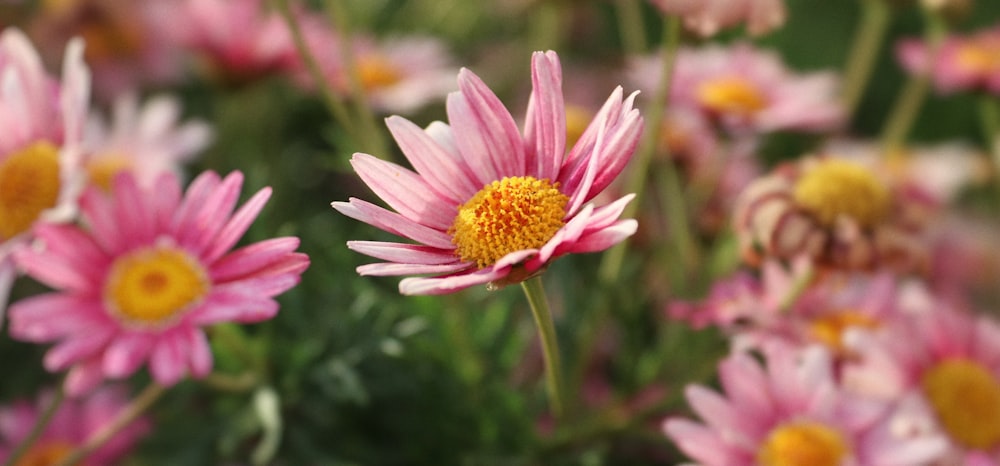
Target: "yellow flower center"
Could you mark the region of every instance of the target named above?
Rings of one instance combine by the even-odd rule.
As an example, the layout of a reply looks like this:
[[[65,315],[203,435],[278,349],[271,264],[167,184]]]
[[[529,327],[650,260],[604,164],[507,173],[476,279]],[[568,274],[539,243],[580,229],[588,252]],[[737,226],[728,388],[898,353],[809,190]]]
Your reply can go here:
[[[86,168],[87,173],[92,184],[97,186],[107,192],[111,192],[111,185],[115,175],[131,167],[131,162],[128,158],[118,155],[103,155],[92,159],[87,163]]]
[[[199,302],[207,293],[209,286],[206,272],[198,262],[185,252],[169,247],[155,247],[136,250],[117,259],[112,266],[105,288],[105,297],[113,312],[127,323],[142,326],[156,326],[169,322]]]
[[[68,456],[75,449],[75,445],[64,441],[43,441],[38,443],[26,452],[15,464],[15,466],[50,466],[57,465]]]
[[[815,339],[837,353],[843,353],[845,349],[842,340],[842,336],[845,331],[852,328],[876,329],[881,322],[874,318],[856,311],[844,310],[813,320],[809,329],[810,335]]]
[[[838,217],[847,215],[863,227],[872,227],[884,218],[889,209],[890,197],[888,189],[869,171],[858,163],[837,159],[824,159],[802,175],[794,187],[794,199],[798,205],[815,216],[820,223],[828,227],[833,225]]]
[[[748,116],[764,108],[767,102],[765,97],[758,88],[744,78],[733,76],[710,79],[702,83],[696,89],[697,98],[703,106],[715,112],[735,114],[742,116]]]
[[[757,453],[757,463],[762,466],[839,466],[848,451],[848,446],[841,433],[825,425],[813,422],[799,422],[787,424],[773,430]]]
[[[579,106],[571,105],[565,106],[566,138],[566,147],[571,148],[579,139],[585,131],[593,117],[593,112]]]
[[[966,447],[980,449],[992,448],[1000,444],[1000,382],[984,367],[978,363],[962,359],[954,359],[941,362],[926,372],[922,378],[922,387],[939,420],[951,437]]]
[[[48,142],[38,142],[10,155],[0,163],[0,240],[8,239],[29,229],[42,212],[56,205],[60,189],[60,175],[58,149]]]
[[[990,73],[1000,71],[1000,40],[982,40],[970,42],[961,46],[957,52],[956,59],[959,65],[969,71],[980,73]]]
[[[452,241],[456,246],[456,254],[463,260],[476,262],[479,268],[488,267],[507,254],[516,251],[541,247],[564,225],[565,207],[569,198],[547,179],[539,180],[530,176],[506,178],[488,184],[458,209],[458,213],[449,232],[453,235]]]
[[[396,66],[384,58],[378,55],[366,55],[358,57],[356,64],[358,75],[362,86],[366,91],[370,91],[390,86],[395,84],[402,80],[402,74]]]

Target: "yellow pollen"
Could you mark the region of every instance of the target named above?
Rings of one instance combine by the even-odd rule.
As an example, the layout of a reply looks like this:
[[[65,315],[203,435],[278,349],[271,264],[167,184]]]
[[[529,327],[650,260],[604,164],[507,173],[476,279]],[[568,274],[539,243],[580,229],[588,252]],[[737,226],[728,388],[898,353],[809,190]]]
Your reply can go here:
[[[888,189],[867,169],[856,163],[839,159],[824,159],[802,175],[794,187],[794,199],[798,205],[815,216],[820,223],[828,227],[833,226],[838,217],[845,216],[852,218],[862,227],[869,228],[881,221],[888,212],[890,205],[890,195]]]
[[[0,163],[0,240],[8,239],[29,229],[42,212],[56,205],[60,189],[60,175],[58,149],[48,142],[38,142],[10,155]]]
[[[362,86],[366,91],[370,91],[390,86],[395,84],[402,80],[402,75],[399,69],[393,64],[381,56],[375,55],[359,56],[356,62],[357,72]]]
[[[565,207],[569,198],[547,179],[539,180],[530,176],[506,178],[488,184],[458,209],[458,213],[449,232],[453,235],[452,241],[456,246],[456,254],[463,260],[476,262],[479,268],[489,267],[508,253],[526,249],[540,248],[564,225]]]
[[[988,449],[1000,445],[1000,381],[979,363],[962,359],[951,359],[937,364],[922,376],[922,386],[925,394],[944,428],[956,442],[970,448],[979,449]]]
[[[143,326],[155,326],[168,322],[190,308],[205,296],[210,286],[205,269],[184,251],[167,247],[156,247],[136,250],[117,259],[112,266],[105,287],[105,297],[113,312],[129,324],[137,324]]]
[[[844,310],[813,320],[809,328],[810,334],[813,338],[837,353],[841,353],[845,351],[842,340],[843,333],[852,328],[874,329],[878,327],[880,323],[877,319],[856,311]]]
[[[812,422],[798,422],[784,425],[773,430],[757,453],[757,463],[761,466],[839,466],[848,452],[848,446],[841,433],[823,424]]]
[[[64,441],[42,441],[30,448],[15,464],[15,466],[50,466],[57,465],[68,456],[75,449],[75,445]]]
[[[969,71],[980,73],[991,73],[1000,71],[1000,40],[980,40],[961,45],[957,52],[956,59],[958,65]]]
[[[703,106],[715,112],[748,116],[764,108],[767,104],[766,99],[759,89],[745,79],[734,76],[727,76],[709,80],[698,85],[696,92],[697,98]]]
[[[91,184],[95,185],[107,192],[111,192],[111,185],[115,175],[130,168],[132,164],[128,158],[117,155],[104,155],[94,158],[89,161],[86,166],[86,170]]]

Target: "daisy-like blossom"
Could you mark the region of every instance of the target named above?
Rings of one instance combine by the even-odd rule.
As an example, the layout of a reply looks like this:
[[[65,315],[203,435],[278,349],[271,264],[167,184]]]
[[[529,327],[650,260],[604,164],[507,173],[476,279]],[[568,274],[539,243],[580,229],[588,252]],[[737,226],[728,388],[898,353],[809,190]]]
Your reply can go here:
[[[701,417],[702,423],[680,418],[668,419],[664,425],[665,432],[685,454],[704,466],[775,466],[910,465],[925,464],[940,455],[946,447],[945,440],[932,434],[916,436],[900,435],[892,429],[890,405],[853,397],[839,388],[833,376],[833,366],[830,354],[820,347],[810,347],[800,351],[789,350],[766,353],[766,369],[748,354],[737,351],[719,364],[719,376],[724,395],[702,386],[687,386],[685,393],[691,408]]]
[[[901,40],[896,47],[897,57],[910,74],[929,74],[937,90],[942,93],[978,90],[1000,95],[1000,25],[965,36],[955,35],[947,37],[935,50],[922,40],[914,39]]]
[[[817,132],[830,131],[841,126],[844,119],[843,109],[837,97],[838,79],[833,72],[792,73],[785,65],[779,56],[772,51],[760,50],[747,43],[738,43],[727,46],[713,44],[695,48],[683,48],[678,52],[671,85],[670,106],[694,110],[717,122],[728,131],[738,134],[791,130]],[[662,58],[658,56],[636,58],[630,65],[629,75],[639,88],[645,90],[655,89],[662,75]]]
[[[16,464],[38,466],[57,464],[75,449],[84,444],[89,437],[113,420],[129,403],[128,393],[123,386],[107,386],[97,389],[84,398],[67,399],[62,402],[46,428],[33,445]],[[24,400],[0,407],[0,458],[9,458],[15,448],[26,438],[38,419],[51,402],[52,392],[44,391],[34,401]],[[140,417],[118,432],[107,442],[88,456],[85,464],[100,465],[117,464],[151,428],[151,422],[145,417]]]
[[[804,254],[819,266],[838,269],[866,269],[889,268],[902,272],[925,271],[927,264],[927,199],[899,189],[888,174],[854,160],[826,155],[806,157],[780,165],[769,174],[752,182],[737,200],[733,216],[733,223],[744,258],[753,265],[768,257],[787,260]]]
[[[969,458],[989,458],[988,462],[979,464],[1000,464],[1000,325],[989,316],[955,309],[929,296],[922,307],[916,308],[911,318],[880,334],[857,331],[849,332],[844,340],[861,358],[846,365],[842,370],[843,384],[854,392],[874,398],[895,399],[909,399],[907,416],[899,420],[899,428],[916,431],[939,430],[950,439],[952,460],[944,464],[973,464]]]
[[[637,221],[617,219],[633,195],[628,195],[600,208],[588,202],[605,189],[624,167],[636,147],[642,128],[642,118],[633,107],[635,93],[623,100],[622,88],[615,89],[582,136],[567,154],[561,68],[558,56],[552,51],[532,55],[532,90],[522,136],[513,118],[493,92],[473,73],[463,68],[458,75],[458,91],[448,95],[447,110],[450,124],[435,121],[424,130],[399,116],[387,118],[387,125],[405,155],[416,171],[358,152],[351,163],[368,186],[396,212],[353,198],[346,202],[334,202],[332,206],[343,214],[421,244],[351,240],[347,245],[354,250],[389,262],[359,266],[361,275],[437,274],[433,277],[408,277],[399,285],[402,294],[441,294],[484,283],[496,287],[519,282],[540,272],[550,261],[565,254],[602,251],[636,232]]]
[[[786,10],[783,0],[652,0],[653,4],[660,8],[666,14],[682,16],[686,27],[705,37],[713,36],[723,29],[745,23],[747,31],[754,36],[764,34],[783,25],[786,19]]]
[[[82,182],[78,168],[83,127],[88,109],[89,95],[89,73],[82,60],[83,43],[77,40],[70,43],[66,50],[61,81],[46,74],[39,55],[22,32],[14,28],[6,28],[0,35],[0,105],[0,316],[5,307],[10,287],[16,273],[10,258],[13,251],[29,243],[36,225],[44,221],[67,221],[75,215],[77,198]]]
[[[85,132],[83,167],[87,173],[89,182],[109,190],[114,175],[126,170],[134,173],[141,186],[150,187],[163,172],[179,172],[180,164],[187,161],[211,142],[212,130],[208,123],[198,120],[179,123],[181,109],[179,100],[169,96],[154,97],[141,106],[135,94],[125,94],[116,99],[110,121],[106,121],[100,115],[92,114]]]
[[[180,22],[174,0],[147,0],[139,2],[128,0],[63,0],[55,2],[42,2],[42,7],[32,20],[29,31],[44,56],[58,57],[66,43],[74,37],[81,37],[86,44],[84,58],[93,73],[93,92],[101,101],[108,101],[123,92],[138,92],[143,86],[170,84],[180,79],[183,70],[181,55],[170,33]]]
[[[229,84],[240,84],[272,74],[284,72],[294,68],[298,61],[298,55],[290,30],[277,12],[265,10],[263,0],[182,0],[178,6],[182,20],[175,25],[177,38],[187,48],[197,53],[204,71],[208,76]]]
[[[162,385],[172,385],[189,373],[198,378],[209,374],[213,362],[203,326],[230,321],[247,323],[270,319],[280,307],[273,297],[296,285],[309,262],[306,255],[294,252],[300,241],[292,236],[261,241],[231,251],[270,197],[270,188],[261,189],[234,212],[244,177],[237,171],[222,179],[212,171],[198,175],[183,195],[178,177],[164,173],[150,189],[141,188],[132,173],[124,172],[115,178],[110,193],[93,186],[81,196],[82,225],[44,225],[36,233],[41,247],[19,250],[15,260],[31,276],[56,291],[25,298],[10,307],[10,333],[15,339],[39,343],[57,342],[45,355],[44,366],[52,372],[70,369],[65,383],[68,394],[81,395],[104,379],[128,377],[147,361],[154,381]]]

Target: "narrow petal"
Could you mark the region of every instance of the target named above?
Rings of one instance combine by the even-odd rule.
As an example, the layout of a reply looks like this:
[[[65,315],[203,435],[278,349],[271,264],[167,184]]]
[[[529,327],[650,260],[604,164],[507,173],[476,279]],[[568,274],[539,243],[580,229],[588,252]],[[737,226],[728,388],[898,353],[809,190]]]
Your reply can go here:
[[[439,195],[417,174],[399,165],[378,159],[370,155],[359,153],[355,153],[350,162],[357,173],[374,192],[392,208],[405,217],[424,225],[440,230],[447,230],[454,221],[457,206]]]
[[[349,249],[376,258],[392,262],[410,264],[438,265],[455,263],[461,260],[451,251],[445,251],[427,246],[398,243],[371,241],[349,241],[347,244]]]
[[[442,231],[431,228],[363,200],[351,198],[348,203],[342,202],[332,202],[332,207],[347,216],[371,225],[388,232],[429,246],[452,251],[455,247],[451,241],[451,236]]]
[[[562,92],[562,78],[560,62],[555,52],[550,51],[545,53],[535,52],[532,57],[532,81],[533,87],[528,106],[525,131],[527,170],[540,179],[556,180],[566,149],[566,136],[565,107]]]
[[[385,263],[378,263],[368,264],[357,267],[357,274],[365,276],[393,276],[408,275],[431,274],[441,274],[457,272],[471,268],[474,264],[462,262],[458,263],[437,265],[415,264]]]
[[[202,330],[193,327],[186,330],[187,343],[190,359],[189,363],[191,370],[193,376],[199,378],[207,376],[211,372],[213,365],[213,360],[210,347],[206,336]]]
[[[441,194],[447,197],[454,205],[460,205],[473,196],[481,187],[473,172],[459,155],[444,148],[428,134],[410,121],[398,116],[392,116],[386,119],[386,124],[403,153],[421,176]]]
[[[437,295],[451,293],[472,286],[491,282],[507,276],[511,272],[509,268],[500,269],[488,268],[471,273],[455,275],[447,277],[434,278],[412,277],[403,279],[399,285],[400,293],[406,295]]]
[[[74,365],[68,372],[64,383],[64,387],[68,395],[72,397],[78,397],[92,392],[100,383],[104,378],[101,366],[101,359],[96,357],[89,360]]]
[[[751,464],[748,458],[744,458],[730,446],[726,444],[719,434],[703,425],[684,419],[668,419],[664,425],[664,431],[675,443],[680,450],[703,466],[725,466],[745,464]]]
[[[608,227],[591,233],[587,233],[567,249],[566,253],[586,253],[603,251],[633,235],[637,231],[638,223],[635,219],[628,219],[619,221]]]
[[[202,254],[215,246],[216,235],[222,230],[238,201],[243,181],[243,176],[241,172],[235,171],[225,177],[218,186],[200,201],[198,205],[192,208],[186,216],[180,218],[178,227],[175,231],[175,236],[180,244],[187,246],[197,254]]]
[[[186,321],[193,326],[202,326],[225,322],[249,323],[262,321],[273,317],[278,312],[279,306],[277,302],[267,297],[257,294],[247,294],[245,290],[223,288],[213,290],[198,311],[192,313]]]
[[[181,380],[187,372],[187,358],[182,343],[179,339],[179,335],[168,333],[160,337],[152,350],[149,369],[155,381],[161,385],[166,386],[172,386]]]
[[[203,252],[202,257],[205,262],[212,263],[231,249],[239,240],[257,217],[269,199],[272,191],[270,187],[264,187],[256,193],[230,217],[227,223],[222,227],[213,243],[209,244],[207,249]]]
[[[103,327],[90,332],[82,334],[76,334],[67,339],[62,341],[48,351],[45,355],[43,362],[44,367],[51,372],[58,372],[77,362],[96,356],[110,340],[114,332],[111,328]]]
[[[146,193],[141,190],[132,172],[124,171],[113,178],[113,196],[115,223],[120,232],[121,237],[124,242],[124,248],[128,250],[134,249],[136,246],[150,243],[156,233],[155,226],[154,212],[146,205],[145,198],[152,198],[151,193]]]
[[[21,340],[42,343],[52,341],[68,335],[94,332],[108,325],[101,303],[74,295],[58,293],[46,293],[22,299],[11,305],[9,312],[11,337]]]
[[[113,378],[124,378],[135,372],[149,357],[155,342],[155,338],[143,333],[130,333],[115,338],[104,351],[102,362],[103,372]]]
[[[211,268],[210,275],[213,282],[226,282],[241,277],[259,270],[284,258],[298,247],[300,242],[297,237],[282,237],[257,242],[234,251],[216,262]]]

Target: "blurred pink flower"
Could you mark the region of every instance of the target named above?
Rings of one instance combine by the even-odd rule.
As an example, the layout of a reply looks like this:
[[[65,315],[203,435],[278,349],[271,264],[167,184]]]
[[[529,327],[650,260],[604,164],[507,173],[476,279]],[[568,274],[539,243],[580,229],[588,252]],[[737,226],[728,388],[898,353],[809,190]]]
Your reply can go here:
[[[47,75],[38,54],[22,32],[14,28],[6,28],[0,35],[0,116],[0,316],[5,307],[10,287],[16,272],[10,259],[11,253],[29,242],[37,225],[43,221],[68,221],[76,214],[76,201],[83,182],[78,168],[83,127],[89,104],[90,75],[82,60],[83,44],[78,40],[70,43],[66,50],[61,82]]]
[[[996,464],[1000,459],[1000,326],[991,317],[954,309],[930,296],[921,308],[914,309],[911,318],[882,333],[854,332],[846,335],[846,341],[853,351],[864,356],[842,367],[843,384],[854,392],[870,397],[891,400],[909,399],[907,418],[899,420],[901,429],[905,426],[910,430],[939,430],[951,438],[953,460],[946,464],[970,464],[958,459],[969,454],[986,455]]]
[[[564,106],[561,90],[562,72],[555,52],[536,52],[532,58],[533,91],[529,102],[523,137],[500,100],[476,75],[464,68],[458,75],[458,91],[448,95],[447,110],[451,126],[437,121],[424,130],[399,116],[387,118],[388,127],[416,172],[366,154],[355,154],[351,162],[360,176],[398,214],[358,199],[333,203],[333,207],[345,215],[422,244],[358,241],[347,243],[354,250],[389,262],[359,266],[361,275],[445,274],[430,278],[406,278],[399,284],[402,294],[444,294],[478,284],[497,286],[519,282],[541,272],[550,261],[564,254],[602,251],[636,232],[636,220],[617,220],[631,194],[599,209],[587,203],[611,183],[632,156],[642,129],[642,119],[633,107],[634,94],[623,101],[621,88],[615,89],[582,137],[567,154]]]
[[[705,37],[714,35],[724,28],[732,27],[745,22],[748,32],[753,35],[761,35],[783,25],[786,18],[786,12],[783,0],[652,0],[665,14],[681,16],[688,28]]]
[[[115,101],[110,121],[106,122],[101,116],[92,113],[85,136],[85,153],[83,164],[90,182],[108,190],[115,175],[126,170],[134,173],[140,185],[148,188],[154,184],[159,175],[165,172],[179,172],[181,163],[189,160],[193,155],[207,146],[212,138],[212,129],[207,123],[197,120],[179,124],[181,109],[179,100],[169,96],[153,97],[141,107],[135,94],[123,94]]]
[[[853,397],[838,387],[833,376],[833,365],[829,354],[820,347],[811,347],[800,351],[790,350],[766,353],[766,369],[747,353],[734,353],[719,364],[719,376],[725,395],[721,395],[701,386],[688,386],[685,393],[692,408],[701,418],[703,423],[677,418],[667,420],[663,429],[683,452],[704,466],[744,466],[761,465],[810,466],[926,464],[944,452],[946,444],[942,438],[932,435],[910,437],[897,434],[892,427],[890,405]]]
[[[177,7],[181,18],[173,27],[179,42],[189,49],[197,53],[204,70],[209,77],[230,84],[242,84],[270,74],[288,71],[298,63],[298,54],[290,31],[279,14],[265,9],[263,0],[182,0]]]
[[[817,72],[801,75],[790,72],[775,52],[759,50],[746,42],[728,46],[707,45],[697,49],[683,47],[677,56],[672,79],[669,107],[692,109],[721,124],[723,128],[739,134],[793,130],[818,132],[834,130],[842,125],[844,117],[843,110],[837,98],[838,79],[833,72]],[[657,56],[635,58],[629,66],[629,75],[639,88],[648,91],[656,88],[662,74],[661,58]]]
[[[300,241],[294,237],[277,238],[251,244],[229,253],[270,197],[270,188],[261,189],[234,213],[243,178],[238,171],[221,180],[215,172],[206,172],[196,178],[183,196],[177,176],[164,173],[151,189],[142,189],[130,172],[115,177],[110,194],[92,186],[81,198],[84,226],[44,225],[36,232],[42,247],[18,251],[16,261],[29,275],[57,291],[25,298],[12,305],[10,332],[15,339],[40,343],[59,342],[45,355],[44,366],[52,372],[71,368],[66,380],[67,393],[81,395],[105,378],[127,377],[148,361],[155,382],[171,386],[189,373],[197,377],[206,376],[212,369],[212,357],[202,326],[228,321],[247,323],[274,317],[279,305],[272,298],[297,284],[309,261],[306,255],[294,252]]]
[[[65,399],[53,416],[48,426],[34,444],[16,464],[41,466],[56,464],[74,449],[81,446],[88,438],[107,424],[129,403],[128,395],[123,386],[107,386],[94,391],[85,398]],[[13,451],[27,436],[51,401],[53,395],[49,392],[43,392],[35,402],[24,400],[0,408],[0,458],[9,458]],[[120,431],[105,444],[86,457],[86,464],[97,465],[117,464],[150,429],[150,422],[146,417],[141,417]]]
[[[932,57],[932,48],[919,39],[906,39],[899,42],[896,49],[898,59],[910,73],[918,74],[929,73],[938,91],[944,93],[963,91],[982,90],[995,94],[1000,94],[1000,25],[965,36],[953,35],[947,38],[940,44]]]

